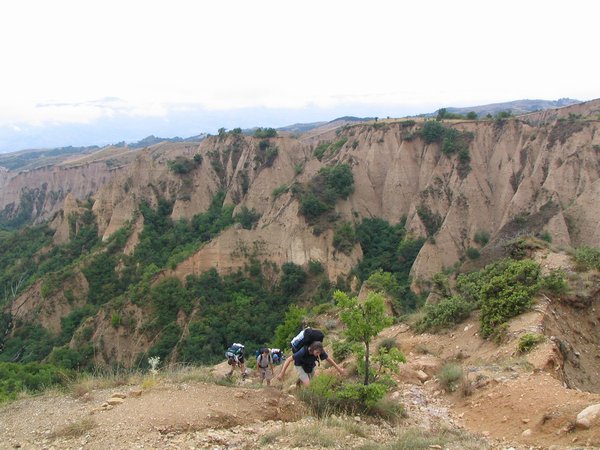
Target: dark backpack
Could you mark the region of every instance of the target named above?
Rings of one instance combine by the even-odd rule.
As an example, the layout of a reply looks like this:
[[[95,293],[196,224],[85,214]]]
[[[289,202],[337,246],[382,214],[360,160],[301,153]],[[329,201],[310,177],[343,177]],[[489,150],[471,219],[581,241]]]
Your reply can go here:
[[[244,347],[242,344],[235,343],[225,352],[225,356],[229,359],[230,358],[234,358],[236,359],[243,355]]]
[[[299,333],[291,342],[292,351],[295,353],[304,347],[308,346],[314,342],[318,341],[323,342],[325,336],[323,332],[319,330],[310,328],[306,328]]]

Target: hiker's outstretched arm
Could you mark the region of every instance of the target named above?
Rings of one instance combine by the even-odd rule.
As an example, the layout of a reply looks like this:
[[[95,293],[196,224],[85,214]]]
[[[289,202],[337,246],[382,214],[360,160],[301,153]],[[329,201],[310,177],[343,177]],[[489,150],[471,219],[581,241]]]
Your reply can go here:
[[[288,367],[293,360],[293,356],[288,358],[287,358],[278,376],[276,377],[280,380],[283,379],[283,378]]]
[[[343,369],[330,357],[328,357],[327,360],[341,375],[344,375],[345,373]]]

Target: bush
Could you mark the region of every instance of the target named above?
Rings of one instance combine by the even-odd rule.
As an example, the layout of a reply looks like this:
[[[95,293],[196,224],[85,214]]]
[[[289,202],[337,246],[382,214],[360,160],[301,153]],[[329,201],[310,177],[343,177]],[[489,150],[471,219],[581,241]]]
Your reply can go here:
[[[296,334],[302,329],[302,325],[306,316],[307,312],[306,308],[300,308],[295,305],[290,305],[289,309],[288,309],[282,322],[275,329],[275,337],[273,342],[273,346],[282,349],[289,349],[290,343]]]
[[[469,247],[466,251],[466,256],[470,259],[472,260],[480,258],[481,254],[480,255],[480,251],[473,247]]]
[[[318,160],[321,161],[324,155],[328,149],[331,143],[327,142],[321,142],[323,143],[318,144],[315,149],[313,153]]]
[[[193,159],[182,157],[178,157],[174,160],[169,160],[167,163],[168,169],[177,174],[182,175],[186,174],[192,171],[196,166],[201,165],[202,161],[202,155],[197,154]]]
[[[595,248],[586,246],[581,246],[583,247],[578,248],[575,255],[575,259],[579,266],[585,270],[596,269],[600,269],[600,249]]]
[[[26,391],[39,392],[47,388],[58,385],[65,385],[73,379],[73,372],[48,364],[31,363],[25,364],[0,362],[0,403],[7,401],[14,400],[20,392]]]
[[[311,384],[300,392],[300,399],[306,403],[315,415],[322,417],[333,413],[356,414],[363,414],[375,416],[387,419],[396,419],[405,415],[404,410],[401,405],[395,402],[386,402],[383,398],[388,389],[385,385],[378,383],[372,383],[368,385],[357,383],[343,383],[336,377],[326,374],[320,374],[312,379]]]
[[[464,372],[462,366],[458,364],[450,363],[446,363],[441,369],[438,375],[438,378],[441,386],[448,392],[452,392],[456,391],[463,381],[464,376]]]
[[[354,228],[349,222],[344,222],[336,228],[334,235],[332,245],[338,250],[347,255],[349,255],[352,251],[356,242],[356,237],[355,233]]]
[[[283,184],[272,190],[272,197],[275,199],[279,197],[281,195],[289,190],[289,186],[287,184]]]
[[[260,139],[276,137],[277,135],[277,131],[273,128],[264,128],[258,127],[255,131],[254,136],[257,138],[262,138]]]
[[[342,361],[352,354],[352,350],[353,346],[352,344],[346,341],[339,340],[332,343],[333,355],[336,361]]]
[[[521,261],[511,261],[507,263],[504,271],[486,280],[480,290],[481,300],[481,331],[483,337],[489,337],[497,327],[503,324],[512,318],[528,310],[532,303],[533,296],[538,290],[540,286],[540,265],[533,260],[523,260]]]
[[[527,333],[520,337],[517,348],[520,353],[527,353],[533,349],[536,345],[544,341],[545,337],[543,335],[535,333]]]
[[[287,262],[282,265],[282,271],[283,273],[280,284],[280,288],[285,295],[292,295],[297,293],[305,282],[307,278],[307,274],[302,267],[291,262]]]
[[[474,238],[474,242],[483,247],[488,243],[490,239],[490,235],[489,232],[485,231],[477,231],[475,234]]]
[[[424,125],[420,132],[423,139],[428,145],[435,142],[441,142],[445,132],[446,128],[440,123],[436,121],[427,121]]]
[[[322,263],[320,261],[310,259],[308,265],[308,269],[310,274],[316,276],[322,274],[325,270]]]
[[[564,270],[558,269],[554,269],[547,275],[542,278],[541,282],[541,286],[542,290],[555,294],[563,294],[568,291],[569,287]]]
[[[419,332],[429,331],[438,331],[442,329],[451,327],[463,321],[468,318],[473,308],[474,307],[461,296],[457,295],[451,297],[442,299],[438,304],[426,304],[423,309],[425,314],[422,319],[417,322],[416,327]]]
[[[249,230],[253,228],[261,217],[261,214],[259,213],[253,208],[250,211],[246,206],[242,206],[239,213],[234,216],[235,222],[240,223],[243,228]]]

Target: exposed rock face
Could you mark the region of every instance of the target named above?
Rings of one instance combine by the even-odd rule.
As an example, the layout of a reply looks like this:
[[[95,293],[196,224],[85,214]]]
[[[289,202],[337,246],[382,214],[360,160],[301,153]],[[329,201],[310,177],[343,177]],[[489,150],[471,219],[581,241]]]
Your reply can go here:
[[[23,199],[32,203],[32,219],[38,223],[52,218],[55,213],[63,209],[63,202],[69,192],[75,199],[83,199],[94,194],[118,172],[121,168],[110,168],[105,161],[73,165],[50,166],[30,171],[14,172],[6,171],[0,172],[0,210],[15,216],[23,206]]]
[[[47,218],[60,209],[73,207],[72,200],[63,205],[69,191],[75,199],[94,193],[97,199],[93,209],[98,218],[100,233],[106,238],[133,218],[137,231],[128,246],[132,250],[142,224],[137,213],[141,200],[155,206],[160,197],[174,200],[173,219],[188,218],[207,209],[212,197],[220,190],[226,191],[226,202],[254,209],[263,215],[256,229],[249,233],[239,230],[228,230],[176,270],[181,275],[214,266],[225,272],[241,266],[244,261],[232,255],[239,239],[246,243],[265,241],[270,256],[278,263],[287,259],[300,263],[318,257],[332,273],[344,273],[361,254],[355,251],[350,258],[332,253],[330,233],[315,237],[298,210],[298,202],[287,193],[273,200],[272,192],[275,188],[295,182],[306,183],[325,165],[343,161],[351,165],[355,181],[355,192],[349,199],[335,205],[341,220],[356,221],[363,217],[381,217],[393,223],[405,216],[407,228],[416,235],[427,235],[427,224],[423,224],[423,210],[437,217],[441,224],[422,249],[413,268],[415,278],[425,278],[458,261],[469,247],[475,247],[474,234],[484,230],[493,237],[501,230],[511,229],[513,234],[548,232],[556,244],[600,245],[599,214],[594,206],[600,194],[598,151],[600,147],[599,123],[594,114],[600,113],[600,100],[554,110],[534,113],[515,120],[458,122],[444,124],[474,134],[469,146],[470,170],[461,171],[456,156],[443,156],[438,143],[427,144],[417,136],[419,125],[408,127],[400,122],[381,122],[376,126],[363,124],[335,129],[314,130],[299,138],[280,137],[269,140],[279,151],[270,165],[263,162],[258,139],[231,135],[206,139],[200,145],[185,143],[157,145],[145,150],[128,166],[111,172],[104,163],[86,163],[84,167],[52,167],[16,175],[6,171],[1,174],[0,208],[17,201],[23,188],[59,192],[54,205],[48,194],[36,213],[39,218]],[[326,154],[321,162],[312,155],[316,142],[332,142],[344,136],[348,140],[335,155]],[[189,173],[179,174],[169,169],[169,162],[179,157],[190,159],[196,154],[202,155],[203,162]],[[542,224],[527,224],[527,217],[549,204],[560,205]],[[58,220],[56,242],[64,242],[67,236]],[[514,237],[504,233],[502,241]],[[575,118],[581,113],[585,120]]]
[[[58,167],[17,174],[0,172],[0,208],[17,201],[23,189],[38,189],[35,218],[47,218],[62,208],[54,221],[56,243],[66,242],[69,236],[67,219],[70,212],[77,212],[77,200],[94,193],[94,207],[100,233],[105,239],[129,222],[134,231],[126,245],[126,254],[133,252],[144,223],[138,207],[143,200],[153,207],[163,198],[173,201],[172,219],[187,219],[206,211],[217,192],[225,192],[225,203],[256,210],[262,216],[253,230],[230,227],[170,272],[182,279],[214,267],[224,274],[243,267],[250,257],[274,262],[277,266],[289,261],[305,266],[311,259],[322,262],[331,280],[350,271],[363,255],[358,244],[348,255],[333,249],[334,223],[317,232],[299,212],[299,200],[287,191],[275,197],[273,190],[284,191],[295,183],[307,185],[323,167],[343,162],[351,166],[356,190],[348,199],[336,201],[337,224],[345,221],[357,223],[366,217],[380,217],[394,224],[405,218],[407,228],[414,236],[429,236],[412,269],[413,279],[425,279],[462,259],[470,247],[479,248],[474,235],[483,230],[492,238],[486,248],[501,248],[504,243],[522,234],[548,233],[556,245],[600,245],[600,211],[596,206],[600,197],[600,122],[597,118],[600,100],[548,112],[538,113],[504,121],[455,121],[442,124],[471,135],[467,161],[442,153],[440,143],[426,143],[418,134],[423,122],[389,121],[315,130],[301,137],[282,136],[265,140],[233,134],[208,138],[199,144],[181,143],[160,144],[144,150],[129,164],[111,172],[104,162],[74,168]],[[103,339],[106,354],[97,357],[132,364],[133,358],[152,344],[133,324],[130,329],[114,326],[96,316],[94,342]],[[47,323],[57,330],[57,318],[67,313],[69,306],[62,300],[50,303],[42,301],[39,286],[30,288],[15,305],[32,304],[48,310]],[[318,160],[313,153],[318,142],[342,143]],[[143,322],[140,308],[129,305],[130,324]],[[52,196],[39,193],[62,192],[52,204]],[[187,164],[178,170],[173,163],[178,161]]]

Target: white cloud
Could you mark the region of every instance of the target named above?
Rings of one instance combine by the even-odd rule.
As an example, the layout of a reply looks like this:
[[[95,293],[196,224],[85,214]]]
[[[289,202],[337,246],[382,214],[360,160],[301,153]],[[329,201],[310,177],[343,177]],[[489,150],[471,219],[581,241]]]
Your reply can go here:
[[[600,62],[595,56],[596,25],[600,4],[581,0],[568,2],[532,0],[525,2],[510,0],[498,3],[465,0],[416,2],[365,1],[289,2],[270,0],[255,2],[232,0],[225,2],[169,1],[127,1],[25,0],[0,3],[0,39],[4,66],[0,76],[0,123],[88,122],[116,114],[159,117],[185,105],[198,105],[210,109],[254,107],[301,108],[313,105],[328,107],[346,103],[458,106],[530,97],[553,99],[566,96],[587,99],[600,96],[600,88],[596,80]]]

